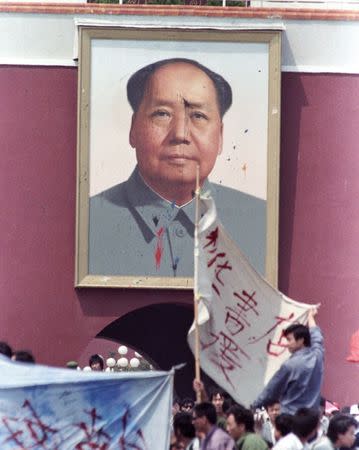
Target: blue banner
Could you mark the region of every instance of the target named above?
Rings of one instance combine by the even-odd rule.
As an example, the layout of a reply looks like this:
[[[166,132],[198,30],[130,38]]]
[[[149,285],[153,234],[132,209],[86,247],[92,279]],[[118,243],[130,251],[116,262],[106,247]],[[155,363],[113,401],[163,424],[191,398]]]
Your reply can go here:
[[[173,379],[173,372],[136,372],[114,373],[86,372],[13,362],[0,356],[0,450],[10,449],[83,450],[167,450],[169,446]]]

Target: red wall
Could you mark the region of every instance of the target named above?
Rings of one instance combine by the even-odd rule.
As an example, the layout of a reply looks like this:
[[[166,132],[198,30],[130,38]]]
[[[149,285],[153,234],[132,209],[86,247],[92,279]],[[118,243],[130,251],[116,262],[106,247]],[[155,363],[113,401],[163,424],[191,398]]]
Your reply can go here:
[[[280,213],[280,236],[279,285],[281,290],[294,298],[309,302],[318,302],[322,303],[319,318],[326,340],[326,366],[324,391],[329,398],[351,404],[359,400],[359,364],[345,362],[349,352],[349,338],[359,327],[359,274],[358,270],[359,252],[359,209],[358,205],[359,189],[359,155],[358,151],[359,133],[359,76],[336,74],[283,74],[282,91],[282,119]]]
[[[178,310],[178,323],[187,323],[192,294],[187,292],[112,289],[87,289],[77,290],[73,288],[74,269],[76,127],[77,69],[71,68],[11,67],[4,66],[0,68],[0,129],[1,135],[0,194],[1,202],[0,231],[3,238],[0,267],[0,296],[1,300],[0,337],[16,348],[31,348],[39,362],[62,365],[68,360],[78,358],[94,336],[119,317],[150,304],[183,305]],[[282,291],[299,300],[323,303],[318,320],[325,333],[327,350],[325,392],[328,398],[351,404],[359,398],[358,365],[346,362],[350,337],[359,326],[358,315],[355,307],[359,293],[359,278],[356,274],[356,262],[359,258],[359,209],[356,204],[359,191],[359,158],[356,144],[359,140],[359,76],[298,74],[283,73],[282,81],[282,121],[279,285]],[[127,323],[127,329],[144,336],[137,347],[145,353],[151,351],[176,355],[176,349],[183,350],[185,329],[183,335],[177,330],[159,347],[153,336],[169,318],[177,320],[170,310],[159,306],[149,312],[150,324],[146,323],[146,313],[136,329],[136,320]]]

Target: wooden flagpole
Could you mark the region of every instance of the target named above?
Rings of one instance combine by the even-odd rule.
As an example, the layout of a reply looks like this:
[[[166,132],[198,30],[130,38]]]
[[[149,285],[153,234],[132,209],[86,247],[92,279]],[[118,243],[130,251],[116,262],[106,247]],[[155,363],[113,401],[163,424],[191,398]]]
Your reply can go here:
[[[195,379],[200,381],[200,342],[199,335],[198,312],[198,306],[200,295],[198,289],[198,277],[199,255],[198,227],[199,219],[199,197],[200,193],[199,176],[200,167],[201,166],[197,165],[196,172],[196,179],[195,202],[195,219],[194,242],[194,311],[195,333]],[[196,390],[196,401],[201,403],[201,394],[200,390]]]

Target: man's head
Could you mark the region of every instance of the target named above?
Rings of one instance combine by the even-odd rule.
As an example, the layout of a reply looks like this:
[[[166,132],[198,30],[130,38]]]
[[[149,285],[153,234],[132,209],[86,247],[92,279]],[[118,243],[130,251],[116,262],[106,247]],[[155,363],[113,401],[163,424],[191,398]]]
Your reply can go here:
[[[192,412],[192,410],[194,406],[194,400],[190,398],[186,397],[180,403],[180,411],[185,412]]]
[[[283,333],[287,340],[288,348],[289,352],[292,353],[305,347],[311,347],[311,342],[309,328],[301,324],[293,324],[284,330]]]
[[[280,411],[281,409],[279,400],[275,399],[271,399],[273,400],[268,400],[265,405],[264,405],[271,423],[274,425],[275,421],[275,419],[280,413]]]
[[[226,427],[227,431],[234,440],[240,439],[245,433],[250,432],[254,432],[254,420],[253,413],[249,410],[240,405],[234,405],[228,410],[227,417],[227,425]]]
[[[174,433],[176,437],[177,443],[181,443],[185,444],[190,441],[195,437],[195,430],[194,426],[192,422],[192,415],[186,412],[178,412],[174,417],[173,421],[173,425]]]
[[[8,342],[1,341],[0,344],[0,354],[1,354],[8,357],[9,358],[11,358],[12,354],[12,350],[10,346],[6,343]]]
[[[31,352],[26,350],[21,350],[13,352],[11,359],[15,361],[27,363],[35,363],[35,359]]]
[[[275,424],[275,429],[274,434],[276,441],[290,433],[292,431],[293,421],[293,416],[285,413],[277,415],[274,422]]]
[[[145,182],[160,195],[171,201],[182,204],[190,200],[195,186],[197,164],[200,166],[200,185],[213,169],[218,154],[222,151],[223,115],[232,103],[232,92],[230,86],[221,76],[195,61],[183,58],[176,58],[156,62],[141,69],[132,75],[127,85],[127,95],[134,112],[130,132],[130,144],[135,149],[140,172]]]
[[[222,415],[223,413],[223,403],[225,399],[227,396],[225,392],[220,388],[213,388],[210,392],[210,400],[215,407],[216,411],[218,415]]]
[[[104,369],[104,361],[102,356],[98,354],[95,354],[91,356],[89,360],[89,366],[90,366],[92,371],[103,371]]]
[[[306,442],[312,438],[316,434],[319,423],[319,411],[309,408],[302,407],[304,408],[299,408],[293,417],[293,433],[297,435],[302,442]]]
[[[339,413],[330,420],[327,435],[333,444],[337,447],[351,448],[354,444],[355,438],[355,431],[358,425],[355,419],[351,415],[343,414]]]
[[[203,402],[194,405],[192,417],[193,424],[197,433],[203,433],[207,434],[212,427],[216,424],[217,416],[215,408],[213,404],[208,402]]]

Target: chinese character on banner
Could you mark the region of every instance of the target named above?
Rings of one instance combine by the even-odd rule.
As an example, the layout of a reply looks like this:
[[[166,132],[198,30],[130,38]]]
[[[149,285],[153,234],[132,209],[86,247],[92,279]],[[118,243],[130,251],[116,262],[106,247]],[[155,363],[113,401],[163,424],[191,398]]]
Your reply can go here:
[[[50,446],[51,442],[53,442],[53,435],[59,433],[58,429],[47,424],[42,420],[33,407],[30,401],[26,399],[22,406],[24,414],[22,417],[3,417],[2,422],[8,433],[8,437],[5,439],[4,444],[14,444],[22,449],[32,448],[41,449],[51,449],[56,450],[56,447]]]

